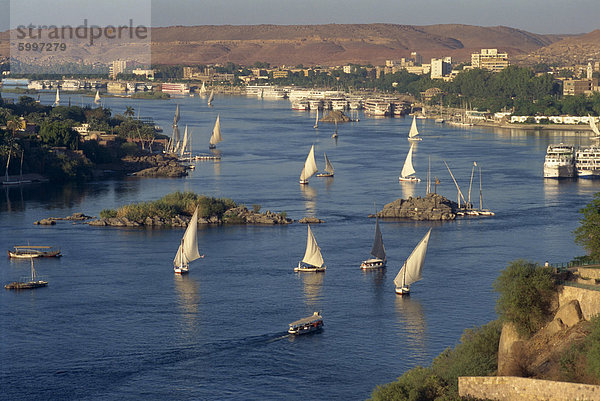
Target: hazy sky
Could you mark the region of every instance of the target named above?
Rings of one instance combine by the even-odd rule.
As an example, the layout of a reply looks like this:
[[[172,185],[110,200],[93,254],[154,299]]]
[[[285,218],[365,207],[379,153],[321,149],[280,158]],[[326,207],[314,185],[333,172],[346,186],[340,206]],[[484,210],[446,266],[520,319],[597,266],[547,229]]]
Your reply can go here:
[[[80,23],[83,17],[92,16],[97,20],[106,17],[107,25],[115,22],[110,20],[116,16],[123,18],[136,18],[135,12],[123,11],[124,6],[129,10],[147,9],[147,4],[151,4],[152,26],[182,25],[263,24],[284,24],[373,23],[377,22],[412,25],[422,25],[454,23],[487,26],[503,25],[537,33],[585,33],[600,28],[600,0],[354,0],[130,0],[11,0],[21,10],[27,9],[28,15],[19,14],[19,19],[25,19],[34,23],[52,24],[56,25]],[[9,28],[9,10],[10,0],[0,0],[0,31]],[[105,8],[102,12],[90,11],[85,4]]]

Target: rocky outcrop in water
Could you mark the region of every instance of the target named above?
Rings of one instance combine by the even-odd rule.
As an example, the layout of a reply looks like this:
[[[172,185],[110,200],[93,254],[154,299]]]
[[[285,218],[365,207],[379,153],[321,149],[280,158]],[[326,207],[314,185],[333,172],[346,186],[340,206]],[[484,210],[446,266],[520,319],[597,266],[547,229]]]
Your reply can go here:
[[[338,122],[338,123],[347,122],[351,122],[352,120],[341,111],[337,110],[333,110],[319,120],[321,122],[333,123]]]
[[[178,162],[177,158],[163,154],[151,154],[153,155],[135,156],[128,156],[122,159],[123,163],[128,166],[128,170],[133,171],[132,175],[136,176],[155,177],[181,177],[187,175],[187,169]]]
[[[377,213],[377,217],[382,218],[399,218],[403,219],[440,221],[455,220],[458,208],[458,204],[438,194],[431,193],[423,197],[410,197],[407,199],[398,199],[385,205],[383,209]],[[368,217],[375,217],[375,215],[371,215]]]
[[[325,221],[318,218],[312,217],[305,217],[297,221],[300,223],[305,224],[317,224],[324,223]]]

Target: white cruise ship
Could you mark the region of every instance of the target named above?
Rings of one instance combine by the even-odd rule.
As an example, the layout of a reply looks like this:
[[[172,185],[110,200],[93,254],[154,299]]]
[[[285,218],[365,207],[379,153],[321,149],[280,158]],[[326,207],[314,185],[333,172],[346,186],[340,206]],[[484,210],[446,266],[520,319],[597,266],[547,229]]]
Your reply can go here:
[[[309,98],[308,100],[309,102],[310,110],[316,110],[323,109],[323,100],[318,98]]]
[[[293,110],[309,110],[310,107],[308,99],[304,98],[300,99],[295,99],[291,102],[291,106]]]
[[[348,102],[345,97],[333,97],[329,99],[331,102],[331,109],[334,110],[340,110],[342,111],[347,109],[348,107]]]
[[[364,104],[364,108],[366,113],[374,116],[386,116],[390,115],[391,110],[391,106],[390,102],[382,99],[375,99],[371,98],[366,100]]]
[[[266,99],[285,99],[288,97],[288,93],[287,89],[279,87],[267,86],[262,92],[262,97]]]
[[[585,178],[600,178],[600,147],[591,145],[592,146],[575,151],[575,167],[578,177]]]
[[[81,89],[80,88],[80,81],[76,80],[64,80],[61,85],[61,89],[68,91],[72,90],[72,91]]]
[[[544,178],[569,178],[573,177],[575,173],[575,169],[574,146],[561,143],[559,144],[551,144],[548,146],[544,164]]]

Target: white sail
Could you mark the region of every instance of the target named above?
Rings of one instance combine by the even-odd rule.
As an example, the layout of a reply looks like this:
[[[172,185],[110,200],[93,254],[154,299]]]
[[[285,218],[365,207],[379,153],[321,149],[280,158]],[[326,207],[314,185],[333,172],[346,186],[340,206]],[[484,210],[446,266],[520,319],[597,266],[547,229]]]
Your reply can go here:
[[[401,178],[405,178],[416,172],[414,169],[412,161],[413,145],[411,144],[409,151],[405,160],[405,162],[403,168],[401,172]]]
[[[417,137],[419,134],[419,133],[417,129],[416,120],[415,116],[413,116],[413,119],[411,127],[409,133],[409,139]]]
[[[54,101],[54,106],[58,106],[60,102],[60,99],[59,90],[57,87],[55,102]]]
[[[97,90],[94,101],[95,104],[100,104],[101,102],[101,98],[99,94],[99,91]]]
[[[378,222],[378,220],[376,217],[376,221],[375,236],[373,246],[371,251],[371,255],[382,260],[386,261],[386,255],[383,243],[382,236]]]
[[[214,98],[214,91],[212,88],[208,99],[207,105],[208,104],[209,106],[212,105],[212,102]]]
[[[422,269],[424,262],[431,230],[430,228],[429,230],[419,243],[413,250],[396,277],[395,276],[394,283],[397,288],[401,288],[406,287],[419,280],[422,278]]]
[[[181,243],[173,262],[175,266],[180,266],[187,265],[188,263],[201,257],[198,251],[197,235],[198,219],[198,206],[196,209],[190,221],[182,238]]]
[[[306,251],[302,261],[307,264],[318,267],[322,267],[324,263],[320,249],[312,232],[309,225],[307,225],[308,229],[308,233]]]
[[[319,109],[317,108],[316,118],[314,128],[318,128],[319,113]]]
[[[173,126],[176,127],[180,118],[180,115],[179,106],[177,103],[176,109],[176,113],[175,111]]]
[[[185,152],[186,152],[188,144],[188,128],[186,124],[183,140],[180,151],[180,155],[183,157]]]
[[[325,152],[324,154],[325,162],[325,166],[324,170],[329,173],[334,174],[334,169]]]
[[[202,85],[200,90],[200,94],[203,95],[207,92],[206,91],[205,83],[203,80]]]
[[[220,115],[218,115],[215,123],[209,143],[211,145],[215,145],[220,142],[222,141],[221,131],[220,126]]]
[[[588,115],[589,119],[589,122],[590,126],[596,137],[600,138],[600,132],[595,122],[595,118]]]
[[[312,145],[306,160],[300,176],[300,181],[305,181],[307,180],[318,171],[314,154],[314,145]]]

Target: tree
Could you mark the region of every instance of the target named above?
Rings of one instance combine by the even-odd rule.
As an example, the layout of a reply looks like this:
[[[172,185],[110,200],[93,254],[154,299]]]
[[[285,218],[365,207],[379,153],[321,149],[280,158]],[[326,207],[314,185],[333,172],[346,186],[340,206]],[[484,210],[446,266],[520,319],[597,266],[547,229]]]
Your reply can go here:
[[[510,263],[506,269],[502,271],[500,275],[494,283],[494,288],[499,294],[496,306],[497,312],[502,320],[512,322],[520,334],[528,336],[540,329],[545,322],[549,313],[556,283],[551,270],[538,264],[522,260],[517,260]]]
[[[582,216],[579,222],[580,226],[575,231],[575,242],[586,249],[591,259],[600,260],[600,192],[595,194],[591,202],[579,211]]]
[[[130,117],[133,117],[135,115],[134,108],[130,106],[127,106],[125,112],[124,111],[124,116],[132,118]]]
[[[43,142],[51,146],[65,146],[71,149],[76,149],[79,141],[78,134],[71,128],[73,123],[72,121],[54,121],[52,122],[46,122],[41,125],[40,130],[40,136]]]

